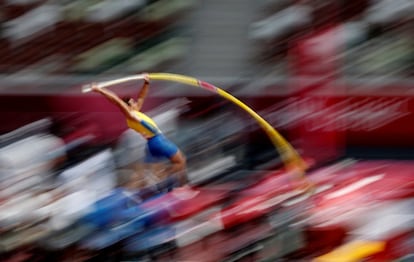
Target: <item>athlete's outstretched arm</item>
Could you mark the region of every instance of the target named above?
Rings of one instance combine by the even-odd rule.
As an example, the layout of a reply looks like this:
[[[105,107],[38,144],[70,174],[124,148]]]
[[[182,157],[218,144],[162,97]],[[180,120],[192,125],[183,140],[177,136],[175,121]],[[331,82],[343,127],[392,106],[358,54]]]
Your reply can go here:
[[[118,107],[126,117],[131,118],[133,117],[129,108],[123,100],[119,98],[116,94],[111,91],[104,88],[101,88],[96,85],[97,84],[92,84],[92,90],[101,94],[107,98],[107,99]]]
[[[138,111],[140,111],[144,103],[144,101],[147,95],[149,87],[149,78],[147,75],[144,79],[144,83],[138,94],[136,102],[137,102],[137,107]]]

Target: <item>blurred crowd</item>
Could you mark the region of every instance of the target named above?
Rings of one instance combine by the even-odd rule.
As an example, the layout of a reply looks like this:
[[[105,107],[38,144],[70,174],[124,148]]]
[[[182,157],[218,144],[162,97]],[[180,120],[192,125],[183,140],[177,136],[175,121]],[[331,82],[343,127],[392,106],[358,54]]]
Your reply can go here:
[[[315,187],[311,194],[303,189],[294,171],[284,169],[278,152],[253,120],[242,114],[241,110],[211,96],[200,96],[189,89],[163,89],[162,84],[154,83],[155,105],[159,97],[171,101],[153,106],[149,113],[169,138],[177,143],[187,156],[189,182],[197,190],[175,189],[175,179],[155,180],[144,161],[145,141],[131,130],[122,130],[121,136],[113,137],[124,127],[114,127],[115,116],[94,98],[75,91],[85,101],[63,92],[84,83],[144,72],[170,72],[199,77],[250,100],[271,123],[286,132],[307,127],[309,132],[289,133],[289,138],[300,145],[298,136],[311,133],[306,139],[312,150],[329,151],[317,143],[327,141],[332,133],[362,134],[373,140],[373,131],[384,127],[376,136],[388,138],[375,144],[399,143],[398,134],[408,146],[405,135],[410,129],[395,126],[411,119],[410,97],[360,98],[361,89],[394,81],[398,82],[398,87],[412,86],[414,67],[414,0],[360,0],[350,1],[328,0],[116,0],[0,0],[0,93],[23,94],[26,98],[4,96],[1,115],[5,120],[0,137],[0,261],[335,261],[336,257],[344,261],[411,261],[414,251],[412,161],[361,161],[347,159],[322,166],[309,160],[309,178]],[[336,100],[318,100],[308,95],[321,86],[333,94],[340,80],[351,84],[347,88],[360,88],[355,96]],[[291,79],[297,80],[293,90],[304,88],[305,92],[295,97],[289,97]],[[77,116],[88,111],[101,122],[91,123]],[[325,78],[332,73],[336,76],[333,82],[313,82],[306,77]],[[104,140],[88,127],[90,123],[108,135]],[[45,99],[30,92],[59,95]],[[62,105],[66,94],[74,105]],[[43,117],[48,109],[55,110],[49,119]],[[311,43],[311,48],[300,50],[303,43]],[[312,46],[317,37],[323,45]],[[330,36],[318,38],[321,33],[329,32]],[[22,108],[12,101],[25,102]],[[303,150],[307,157],[312,157],[312,152]],[[342,120],[339,127],[330,124]],[[164,162],[154,168],[163,169]],[[389,140],[390,131],[396,138]],[[299,56],[299,66],[293,62]],[[308,75],[296,72],[304,69]],[[336,150],[338,145],[327,143]],[[335,66],[326,70],[325,64]]]
[[[110,1],[42,1],[2,1],[1,45],[2,59],[1,68],[3,73],[16,73],[22,70],[42,74],[79,74],[118,73],[127,74],[131,72],[148,71],[155,67],[180,58],[185,53],[186,39],[176,32],[177,20],[183,12],[195,5],[196,1],[118,1],[114,3]]]
[[[170,180],[160,181],[152,174],[153,168],[162,169],[163,162],[152,168],[145,168],[145,140],[136,133],[127,129],[113,144],[97,143],[92,133],[74,131],[62,137],[54,126],[53,120],[46,118],[28,124],[1,136],[0,163],[1,174],[0,205],[0,227],[2,233],[0,239],[0,257],[2,261],[48,261],[56,259],[60,261],[82,261],[82,256],[70,249],[96,231],[96,227],[91,229],[85,219],[91,213],[93,223],[102,223],[106,226],[118,226],[131,221],[120,218],[123,208],[137,206],[147,199],[170,191],[175,182]],[[175,137],[186,151],[200,149],[189,155],[190,163],[187,176],[193,186],[209,183],[219,175],[234,169],[243,157],[242,149],[234,146],[238,137],[237,130],[226,129],[223,133],[206,122],[203,129],[200,124],[186,123],[180,136],[175,135],[179,112],[177,108],[162,108],[150,113],[168,136]],[[194,139],[196,135],[200,137],[206,126],[216,131],[209,132],[212,139]],[[114,235],[119,238],[104,246],[95,243],[95,256],[98,251],[116,243],[124,238]],[[138,219],[146,213],[142,211],[126,217],[130,219]],[[126,206],[116,198],[123,197],[132,202]],[[107,254],[109,262],[118,259]],[[134,234],[138,232],[136,227],[128,229]],[[100,200],[106,208],[99,206]],[[229,123],[235,123],[233,119],[229,119]],[[98,213],[92,211],[96,207]],[[222,120],[229,117],[221,116]]]
[[[339,258],[348,261],[410,261],[414,252],[413,185],[411,176],[414,163],[410,161],[344,159],[318,168],[309,160],[308,180],[312,188],[304,188],[297,169],[284,169],[274,155],[256,154],[235,128],[218,129],[208,122],[218,117],[223,121],[232,122],[231,127],[241,128],[242,124],[231,121],[233,116],[211,116],[205,120],[205,126],[201,131],[199,124],[185,123],[185,134],[177,135],[173,128],[178,120],[176,108],[154,116],[155,120],[164,126],[168,136],[175,137],[185,151],[190,152],[188,175],[191,188],[174,188],[175,179],[155,180],[144,161],[145,142],[135,133],[127,130],[111,145],[94,145],[92,135],[76,134],[60,137],[52,130],[53,122],[49,119],[41,119],[0,136],[0,257],[1,261],[314,261],[334,261]],[[210,128],[210,139],[195,139],[196,133],[205,133],[205,128]]]
[[[262,55],[257,56],[268,65],[273,65],[280,74],[289,74],[288,64],[289,50],[290,46],[294,40],[308,34],[319,28],[335,26],[338,39],[332,41],[338,41],[337,54],[335,58],[341,62],[340,69],[343,75],[351,79],[365,78],[369,79],[381,77],[396,78],[408,78],[413,76],[413,42],[412,38],[413,22],[412,11],[414,7],[412,1],[360,0],[351,2],[341,1],[308,1],[261,1],[267,3],[261,13],[262,19],[252,24],[249,36],[263,45],[258,52]]]
[[[171,1],[149,0],[119,1],[115,4],[110,1],[77,1],[39,0],[27,1],[1,0],[1,72],[8,74],[27,73],[68,75],[123,75],[139,72],[172,71],[209,78],[214,77],[227,77],[211,69],[223,64],[244,70],[233,76],[234,80],[248,76],[272,74],[275,78],[289,76],[289,49],[297,39],[323,27],[332,26],[336,28],[340,44],[336,59],[341,59],[341,71],[351,78],[370,77],[412,77],[413,45],[412,35],[413,23],[412,11],[414,7],[411,1],[361,0],[350,2],[343,1],[291,0],[263,0],[253,3],[242,1],[219,5],[213,1],[175,0]],[[218,44],[228,53],[223,53],[213,44]],[[233,10],[242,12],[236,17],[231,16]],[[220,23],[207,18],[219,16]],[[244,60],[234,59],[237,55]],[[239,62],[246,63],[240,68]],[[236,28],[235,23],[241,24]]]

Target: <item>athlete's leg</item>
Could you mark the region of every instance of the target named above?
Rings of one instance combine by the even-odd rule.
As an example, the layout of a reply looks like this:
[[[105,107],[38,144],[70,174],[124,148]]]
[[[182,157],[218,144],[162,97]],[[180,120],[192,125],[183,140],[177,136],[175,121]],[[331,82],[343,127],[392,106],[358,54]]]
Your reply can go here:
[[[183,153],[179,150],[176,153],[170,157],[171,167],[170,165],[169,171],[172,174],[177,174],[178,177],[181,185],[186,185],[184,184],[188,183],[186,171],[186,158]]]

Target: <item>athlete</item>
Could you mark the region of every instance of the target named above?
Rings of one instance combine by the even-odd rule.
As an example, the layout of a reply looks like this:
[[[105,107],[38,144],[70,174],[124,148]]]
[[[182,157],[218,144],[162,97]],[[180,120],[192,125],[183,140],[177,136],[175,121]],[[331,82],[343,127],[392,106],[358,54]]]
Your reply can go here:
[[[186,171],[186,158],[180,149],[164,135],[154,121],[147,115],[141,112],[141,109],[148,92],[149,86],[149,77],[145,76],[143,85],[139,92],[136,100],[130,98],[125,102],[114,93],[107,89],[99,87],[95,82],[91,86],[92,91],[102,94],[111,102],[117,106],[125,116],[128,127],[134,130],[143,136],[147,141],[148,162],[155,162],[162,159],[169,159],[170,163],[169,167],[164,172],[170,176],[177,176],[179,182],[182,186],[187,184]]]

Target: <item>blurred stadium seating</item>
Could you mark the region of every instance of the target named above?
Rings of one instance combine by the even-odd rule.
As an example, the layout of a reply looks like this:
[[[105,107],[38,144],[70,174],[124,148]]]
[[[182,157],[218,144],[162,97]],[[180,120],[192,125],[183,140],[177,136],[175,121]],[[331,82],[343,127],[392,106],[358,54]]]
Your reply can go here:
[[[411,261],[414,253],[413,187],[414,123],[414,0],[225,0],[0,0],[0,198],[0,260],[53,261],[180,261],[336,261],[340,261]],[[281,132],[312,163],[308,176],[317,188],[311,195],[299,190],[290,173],[283,169],[278,153],[255,121],[227,101],[177,84],[154,81],[144,108],[187,155],[189,181],[198,191],[179,190],[170,192],[175,180],[156,181],[148,174],[139,172],[144,156],[144,141],[128,130],[121,114],[101,97],[80,93],[80,86],[87,82],[111,79],[140,72],[170,72],[193,76],[220,86],[244,101]],[[136,95],[136,83],[127,83],[116,88],[120,95]]]

